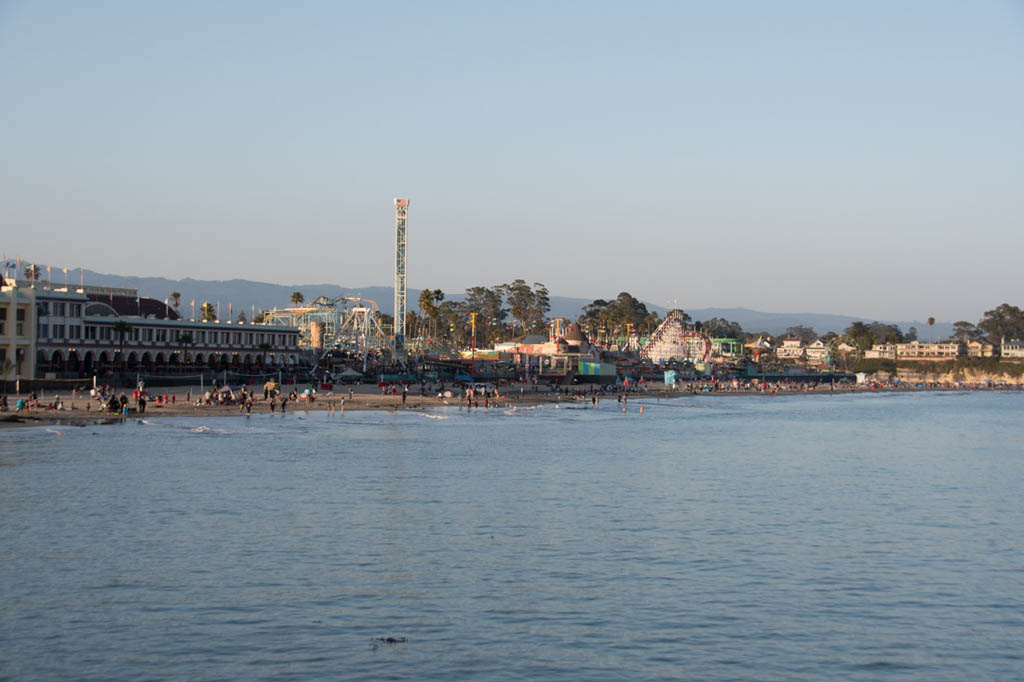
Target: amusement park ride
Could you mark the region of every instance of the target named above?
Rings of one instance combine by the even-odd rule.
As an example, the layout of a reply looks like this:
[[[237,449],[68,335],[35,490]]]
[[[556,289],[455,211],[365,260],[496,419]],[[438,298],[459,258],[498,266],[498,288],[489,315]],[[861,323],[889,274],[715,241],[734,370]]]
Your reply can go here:
[[[314,354],[315,365],[325,352],[335,349],[359,353],[363,358],[379,352],[391,353],[391,344],[380,323],[379,305],[371,299],[347,296],[332,298],[321,296],[305,306],[269,310],[264,313],[265,322],[272,326],[298,327],[300,331],[300,346]]]
[[[678,310],[672,310],[666,316],[663,322],[652,335],[646,346],[641,349],[640,356],[656,364],[661,364],[672,361],[683,362],[708,362],[712,353],[711,339],[702,332],[687,328],[682,312]]]
[[[378,303],[370,299],[348,296],[333,298],[317,297],[309,305],[264,311],[265,323],[272,326],[297,327],[300,331],[300,346],[312,354],[313,366],[317,367],[325,354],[333,350],[347,351],[362,356],[364,372],[369,356],[381,354],[389,356],[389,360],[404,364],[405,348],[406,277],[406,225],[409,200],[405,198],[395,198],[395,270],[394,329],[391,338],[383,331]]]

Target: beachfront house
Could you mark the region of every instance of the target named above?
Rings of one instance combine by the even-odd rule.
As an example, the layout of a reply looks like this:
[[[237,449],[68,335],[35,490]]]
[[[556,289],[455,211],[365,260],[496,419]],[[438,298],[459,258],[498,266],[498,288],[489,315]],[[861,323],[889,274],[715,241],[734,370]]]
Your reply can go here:
[[[898,360],[934,361],[955,359],[964,356],[966,352],[965,345],[955,340],[932,343],[922,343],[916,340],[908,343],[896,344]]]
[[[782,342],[776,349],[776,357],[781,360],[789,359],[792,360],[801,360],[805,358],[805,349],[804,342],[799,338],[785,338]]]
[[[805,349],[805,353],[808,363],[820,365],[830,363],[829,346],[824,340],[819,338],[812,343]]]
[[[983,340],[973,340],[966,343],[967,357],[978,358],[984,358],[999,357],[1000,353],[1000,346],[982,339]]]
[[[895,360],[897,356],[897,348],[896,344],[881,343],[883,344],[874,344],[871,349],[865,350],[864,355],[864,359],[880,359]]]
[[[1003,359],[1020,360],[1024,360],[1024,341],[1020,340],[1012,340],[1008,341],[1004,339],[1001,344],[1000,352]]]

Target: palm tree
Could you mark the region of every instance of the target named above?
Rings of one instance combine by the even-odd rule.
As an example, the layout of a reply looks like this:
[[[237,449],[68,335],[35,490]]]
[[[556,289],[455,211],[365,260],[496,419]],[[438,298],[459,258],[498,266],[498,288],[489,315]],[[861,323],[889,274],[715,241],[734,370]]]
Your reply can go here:
[[[425,289],[420,294],[418,301],[419,307],[423,315],[431,321],[432,325],[432,335],[436,337],[436,329],[438,316],[440,311],[438,305],[445,297],[442,290],[438,289],[433,290]]]
[[[304,295],[300,292],[296,291],[291,294],[290,298],[292,305],[297,305],[304,302]]]
[[[929,343],[933,343],[932,329],[936,321],[934,317],[929,317],[927,321],[929,328]]]
[[[208,302],[204,302],[200,309],[201,315],[201,319],[208,322],[217,320],[216,310],[213,304]]]
[[[173,307],[178,310],[180,303],[181,293],[177,291],[173,291],[175,292],[171,292],[170,297],[173,303]]]
[[[189,332],[183,332],[176,337],[175,341],[182,349],[181,355],[183,360],[188,355],[187,351],[187,347],[195,344],[193,335]]]
[[[4,358],[0,366],[0,376],[4,382],[15,368],[15,363],[8,358]]]
[[[126,335],[131,331],[131,326],[123,320],[118,320],[112,327],[113,331],[118,334],[119,342],[119,347],[117,353],[118,360],[119,362],[123,361],[123,349]]]

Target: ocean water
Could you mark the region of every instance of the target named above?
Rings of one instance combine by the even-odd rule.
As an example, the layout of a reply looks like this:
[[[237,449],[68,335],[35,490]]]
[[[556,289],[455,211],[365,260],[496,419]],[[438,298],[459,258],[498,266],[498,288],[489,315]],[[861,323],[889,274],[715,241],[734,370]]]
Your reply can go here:
[[[582,405],[473,412],[305,414],[22,429],[0,430],[0,680],[824,680],[1024,680],[1024,394],[933,393],[882,395],[699,397],[670,401],[634,400],[623,415],[613,399],[589,410]]]

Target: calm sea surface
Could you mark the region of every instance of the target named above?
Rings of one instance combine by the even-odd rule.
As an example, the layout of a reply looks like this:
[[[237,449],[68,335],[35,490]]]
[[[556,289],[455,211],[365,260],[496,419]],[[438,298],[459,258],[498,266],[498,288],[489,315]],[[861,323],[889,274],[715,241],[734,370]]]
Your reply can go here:
[[[63,426],[0,430],[0,680],[422,680],[426,679],[621,680],[1024,680],[1024,394],[935,394],[690,398],[672,402],[634,401],[623,416],[612,399],[596,409],[546,408],[421,414],[360,413],[184,420],[79,428]]]

